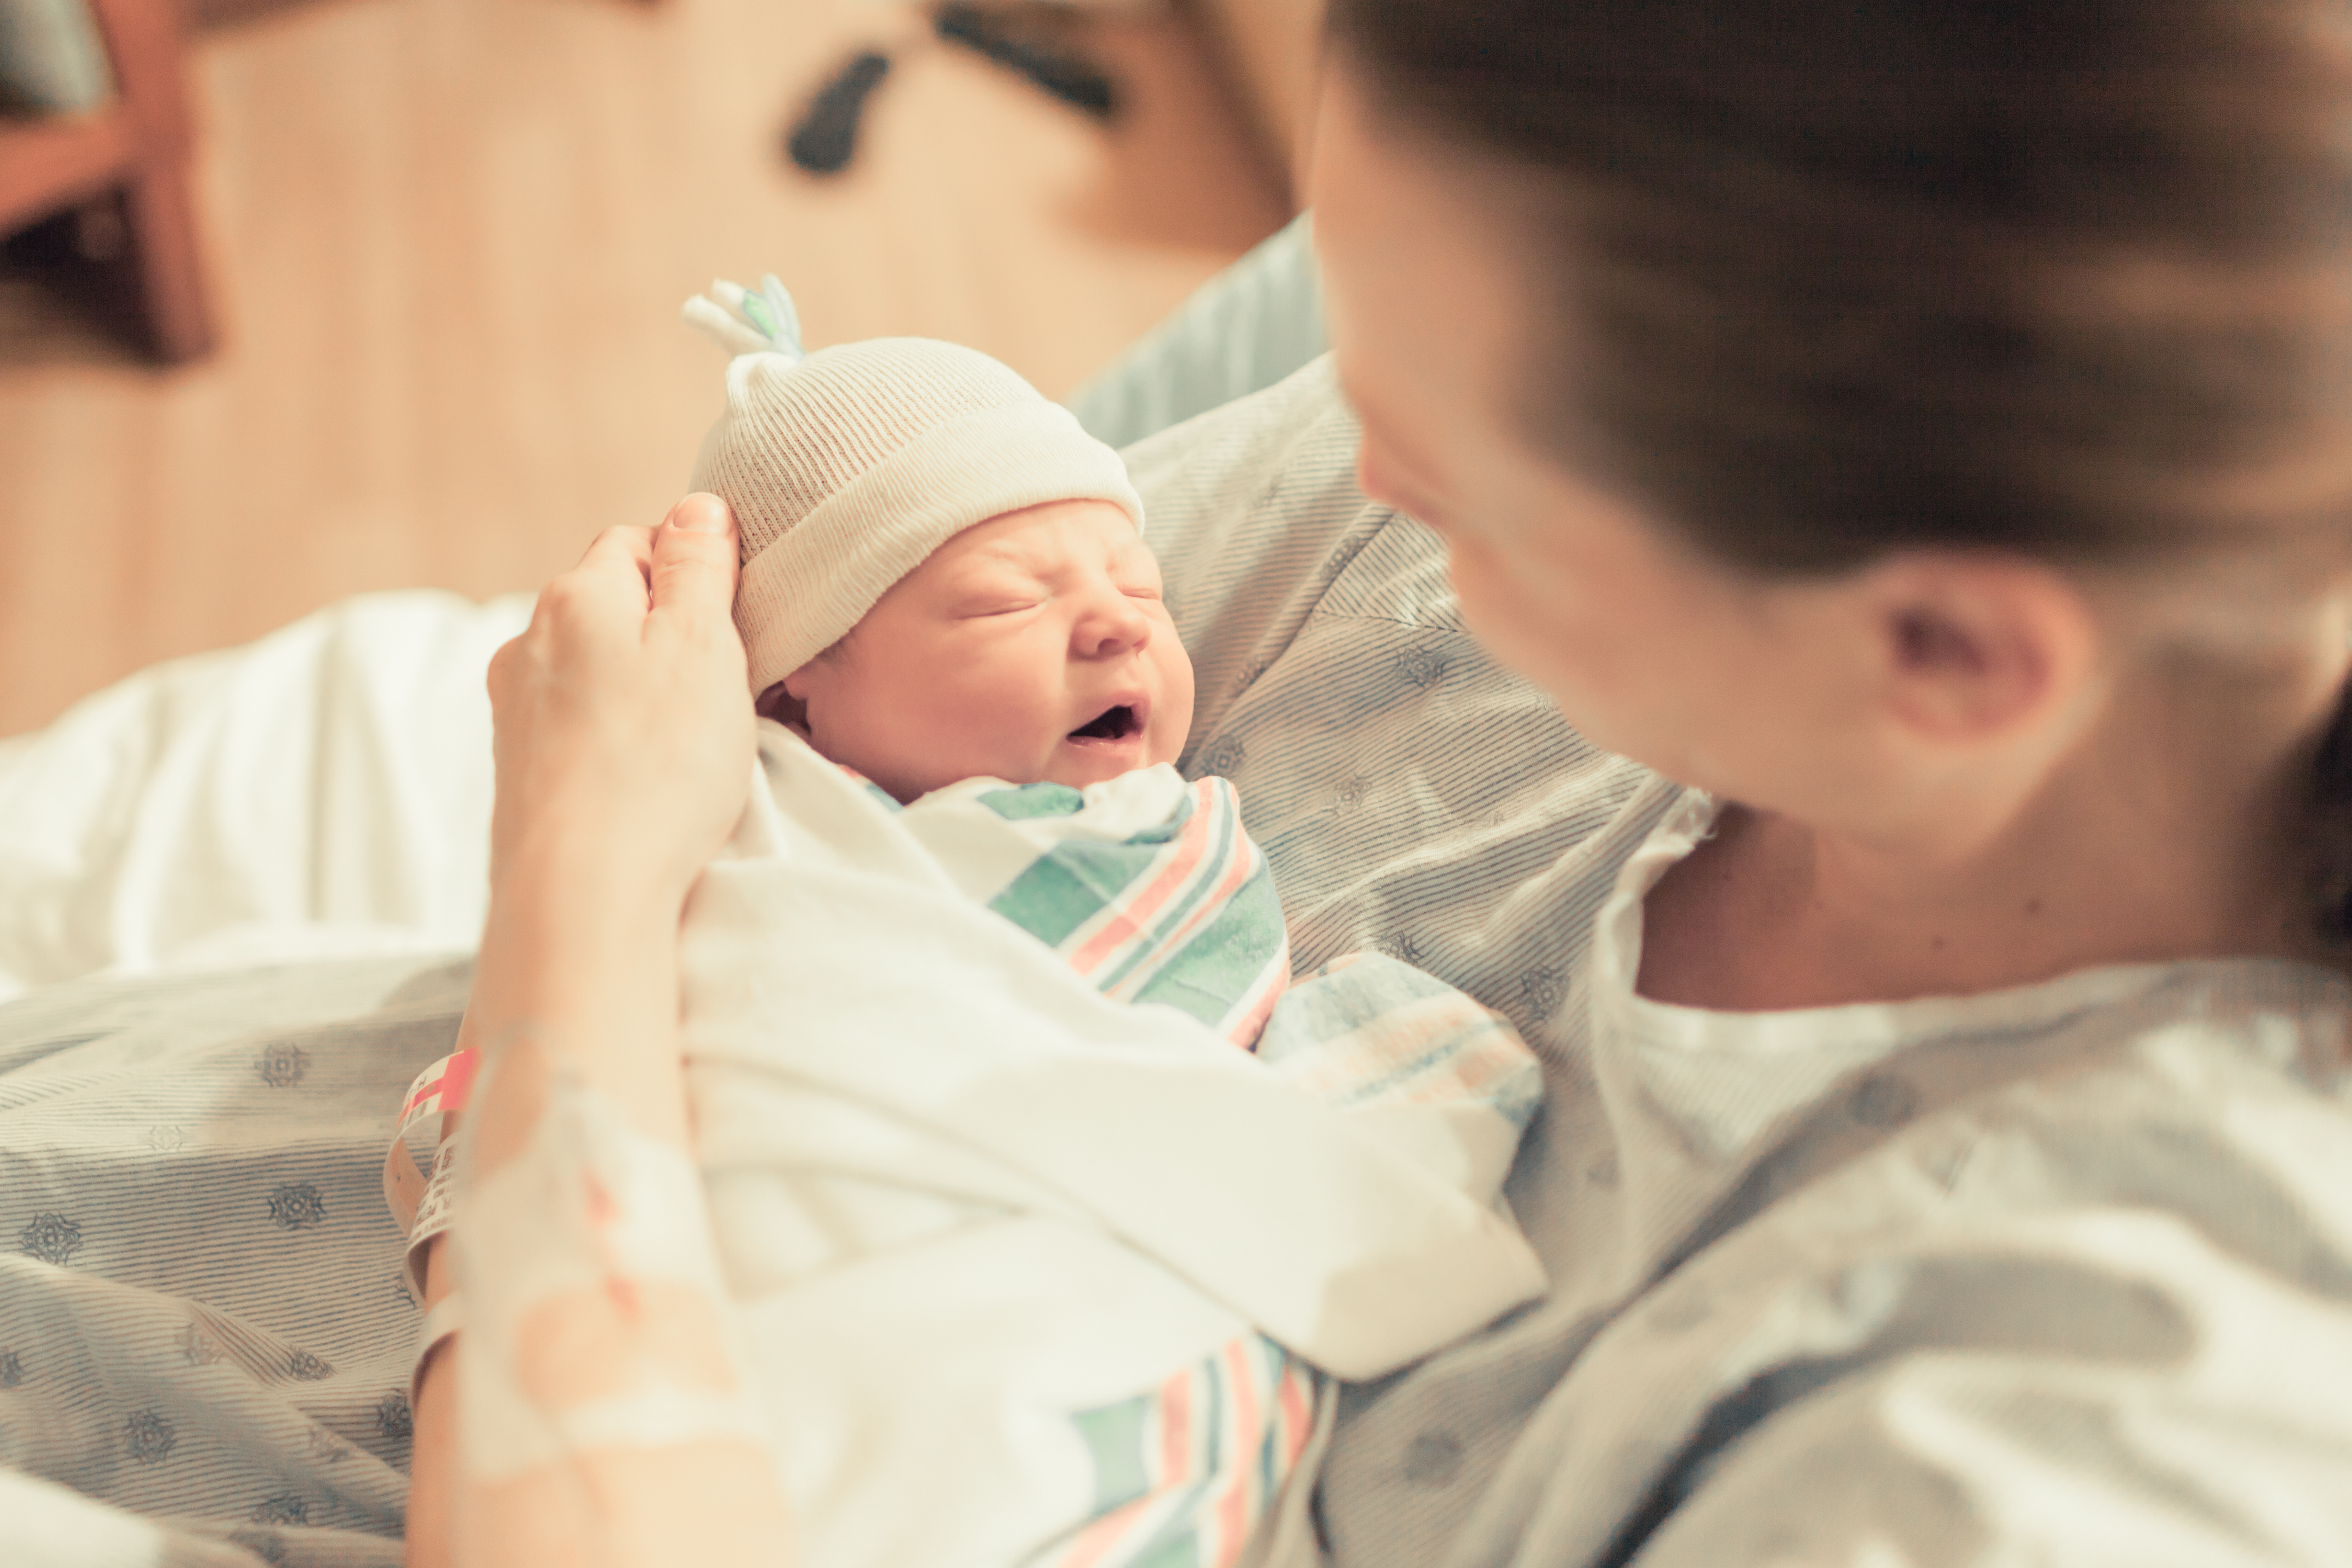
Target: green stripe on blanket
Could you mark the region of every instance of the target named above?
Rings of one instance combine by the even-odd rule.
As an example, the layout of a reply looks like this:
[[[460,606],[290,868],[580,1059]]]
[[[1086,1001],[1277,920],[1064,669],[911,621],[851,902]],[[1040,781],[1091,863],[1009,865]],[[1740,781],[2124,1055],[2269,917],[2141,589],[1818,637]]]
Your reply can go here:
[[[1070,958],[1075,967],[1108,995],[1173,1007],[1213,1027],[1253,1038],[1287,975],[1286,930],[1269,868],[1246,838],[1229,783],[1213,778],[1193,783],[1167,817],[1120,838],[1073,837],[1042,849],[1038,858],[990,900],[989,907]],[[1079,818],[1087,808],[1084,794],[1064,785],[1043,783],[990,790],[975,799],[1007,822]]]

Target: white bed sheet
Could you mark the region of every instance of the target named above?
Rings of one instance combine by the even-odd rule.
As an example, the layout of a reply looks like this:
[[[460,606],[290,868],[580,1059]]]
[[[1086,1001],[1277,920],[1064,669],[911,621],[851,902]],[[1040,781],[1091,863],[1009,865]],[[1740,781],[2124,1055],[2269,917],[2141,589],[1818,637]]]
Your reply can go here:
[[[0,743],[0,1000],[92,974],[139,976],[248,963],[463,949],[478,941],[487,894],[488,828],[492,785],[485,670],[490,653],[529,620],[527,594],[477,603],[443,592],[412,591],[349,599],[243,648],[161,664],[91,696],[43,731]]]

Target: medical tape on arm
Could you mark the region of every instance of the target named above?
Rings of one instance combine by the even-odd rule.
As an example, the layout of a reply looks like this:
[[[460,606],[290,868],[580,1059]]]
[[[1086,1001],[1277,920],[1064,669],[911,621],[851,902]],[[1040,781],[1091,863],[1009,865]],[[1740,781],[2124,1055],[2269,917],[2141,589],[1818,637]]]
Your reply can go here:
[[[461,1465],[476,1479],[492,1481],[572,1459],[591,1451],[657,1448],[726,1437],[762,1443],[765,1428],[743,1383],[744,1355],[728,1306],[698,1170],[683,1151],[637,1132],[614,1103],[572,1072],[551,1069],[545,1103],[526,1145],[462,1194],[453,1239],[467,1309],[467,1350],[458,1362]],[[524,1375],[525,1334],[544,1333],[567,1312],[584,1315],[617,1339],[614,1364],[590,1371],[621,1375],[626,1386],[575,1402],[535,1397]],[[645,1285],[682,1285],[706,1301],[723,1351],[723,1387],[697,1386],[661,1366],[659,1305],[642,1290]],[[479,1117],[461,1134],[469,1145]]]

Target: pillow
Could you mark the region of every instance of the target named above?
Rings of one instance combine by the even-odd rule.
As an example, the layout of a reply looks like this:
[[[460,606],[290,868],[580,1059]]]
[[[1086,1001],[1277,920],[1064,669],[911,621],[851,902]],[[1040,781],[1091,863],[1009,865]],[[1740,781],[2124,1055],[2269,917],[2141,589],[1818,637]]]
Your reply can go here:
[[[1301,215],[1210,280],[1066,401],[1088,432],[1114,446],[1123,446],[1281,381],[1327,351],[1320,286],[1307,214]]]
[[[0,0],[0,112],[72,112],[97,109],[111,89],[111,75],[92,18],[83,0]]]

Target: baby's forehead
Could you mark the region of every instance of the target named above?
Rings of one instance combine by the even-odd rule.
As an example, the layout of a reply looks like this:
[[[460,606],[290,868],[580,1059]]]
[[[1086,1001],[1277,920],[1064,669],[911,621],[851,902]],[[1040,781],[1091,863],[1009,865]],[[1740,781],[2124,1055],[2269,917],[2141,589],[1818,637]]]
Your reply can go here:
[[[1023,513],[1006,514],[980,524],[941,545],[923,566],[947,571],[1009,567],[1040,572],[1096,564],[1142,564],[1156,559],[1124,508],[1098,502],[1081,511],[1034,519]]]
[[[1004,564],[1040,570],[1069,565],[1083,566],[1099,562],[1124,563],[1156,559],[1139,537],[1129,531],[1124,538],[1076,538],[1064,535],[1034,536],[977,541],[971,549],[949,557],[949,560],[976,567]]]

